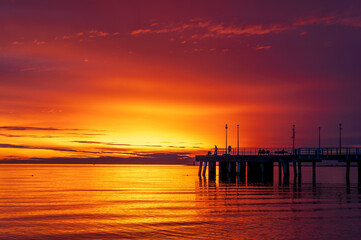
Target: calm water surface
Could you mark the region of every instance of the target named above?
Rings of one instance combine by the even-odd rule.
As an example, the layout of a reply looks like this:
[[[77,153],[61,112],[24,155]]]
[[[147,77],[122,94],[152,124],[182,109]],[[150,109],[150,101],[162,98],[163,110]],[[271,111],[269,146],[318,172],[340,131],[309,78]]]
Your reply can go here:
[[[230,184],[208,183],[206,179],[201,179],[197,176],[198,168],[193,166],[148,165],[0,165],[0,239],[361,239],[361,192],[358,188],[356,168],[351,168],[351,184],[347,187],[345,179],[345,168],[321,167],[317,168],[317,185],[313,186],[309,167],[303,167],[302,184],[293,184],[292,177],[289,186],[279,186],[277,172],[275,167],[274,185],[270,186],[261,186],[242,184]]]

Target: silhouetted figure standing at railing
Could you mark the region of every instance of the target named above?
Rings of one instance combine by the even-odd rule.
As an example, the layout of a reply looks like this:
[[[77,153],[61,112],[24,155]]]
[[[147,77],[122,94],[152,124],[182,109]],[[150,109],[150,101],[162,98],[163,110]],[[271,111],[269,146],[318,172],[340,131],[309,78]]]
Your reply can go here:
[[[218,149],[216,145],[215,146],[214,155],[218,155]]]
[[[228,149],[228,154],[231,154],[232,148],[229,144]]]

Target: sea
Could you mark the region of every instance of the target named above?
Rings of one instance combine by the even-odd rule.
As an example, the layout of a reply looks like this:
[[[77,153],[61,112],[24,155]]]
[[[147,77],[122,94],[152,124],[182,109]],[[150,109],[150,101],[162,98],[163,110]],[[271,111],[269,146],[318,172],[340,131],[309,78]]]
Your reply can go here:
[[[0,239],[345,239],[361,239],[361,191],[357,183],[357,167],[351,167],[350,182],[345,181],[345,167],[317,167],[316,182],[312,182],[312,167],[303,166],[301,182],[291,176],[289,183],[279,182],[278,167],[274,166],[274,181],[269,184],[241,182],[220,183],[217,176],[216,181],[210,181],[205,177],[198,177],[198,166],[175,165],[71,165],[15,164],[11,165],[0,165]]]

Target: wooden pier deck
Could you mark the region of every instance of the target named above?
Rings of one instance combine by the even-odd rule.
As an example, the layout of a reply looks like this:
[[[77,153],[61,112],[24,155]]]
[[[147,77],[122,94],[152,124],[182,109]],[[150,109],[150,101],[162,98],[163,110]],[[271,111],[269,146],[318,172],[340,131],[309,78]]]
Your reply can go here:
[[[237,176],[244,180],[247,165],[247,173],[248,177],[255,178],[261,177],[267,172],[273,175],[273,165],[278,162],[279,170],[279,176],[289,177],[289,163],[293,163],[294,175],[301,177],[302,170],[302,163],[312,163],[313,177],[315,181],[316,171],[316,163],[321,162],[326,160],[346,163],[346,181],[349,181],[350,167],[351,162],[358,162],[358,181],[361,186],[361,148],[355,147],[345,147],[341,148],[333,147],[324,147],[322,148],[298,148],[294,150],[289,148],[247,148],[233,149],[230,153],[225,149],[211,150],[208,155],[197,155],[194,160],[199,163],[199,175],[205,176],[208,165],[208,173],[209,179],[215,179],[216,173],[216,166],[218,162],[220,181],[224,176],[232,177]]]

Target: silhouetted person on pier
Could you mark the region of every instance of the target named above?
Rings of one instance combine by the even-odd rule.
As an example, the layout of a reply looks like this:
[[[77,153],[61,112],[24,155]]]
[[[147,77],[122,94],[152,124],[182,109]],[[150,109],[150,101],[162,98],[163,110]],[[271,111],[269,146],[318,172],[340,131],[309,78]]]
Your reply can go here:
[[[228,153],[231,154],[232,148],[229,144],[228,149]]]
[[[282,149],[281,151],[275,151],[276,154],[284,154],[288,152],[284,150],[286,149]]]
[[[217,155],[218,153],[218,149],[216,145],[215,146],[214,155]]]

